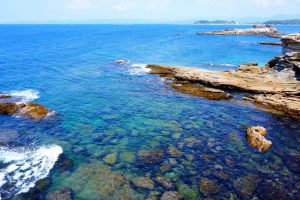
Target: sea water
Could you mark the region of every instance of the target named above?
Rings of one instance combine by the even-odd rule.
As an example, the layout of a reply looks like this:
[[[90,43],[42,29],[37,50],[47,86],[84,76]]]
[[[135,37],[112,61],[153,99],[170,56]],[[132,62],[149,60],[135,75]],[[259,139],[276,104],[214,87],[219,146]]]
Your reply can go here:
[[[43,199],[49,193],[65,188],[71,188],[74,199],[121,199],[127,197],[133,199],[144,199],[151,194],[160,197],[165,191],[176,191],[186,199],[213,198],[219,199],[230,198],[238,199],[253,198],[266,199],[299,198],[300,180],[299,172],[300,134],[300,124],[283,116],[271,114],[238,99],[222,101],[212,101],[175,92],[163,83],[160,77],[149,74],[145,64],[158,64],[184,66],[214,70],[235,70],[240,63],[256,62],[263,66],[267,61],[281,53],[281,46],[261,46],[258,42],[279,41],[277,39],[260,36],[226,36],[196,35],[197,32],[234,28],[234,26],[149,25],[0,25],[0,91],[11,94],[16,102],[37,102],[56,112],[42,122],[11,116],[0,116],[0,195],[2,199],[13,197]],[[273,148],[266,153],[260,153],[248,146],[245,137],[245,128],[256,125],[264,126],[269,132],[267,138],[273,142]],[[163,157],[158,162],[141,162],[141,154],[147,150],[151,152],[160,151]],[[136,177],[148,177],[155,183],[152,188],[141,188],[133,183]],[[280,31],[288,33],[299,32],[300,26],[278,26]],[[164,187],[156,178],[163,177],[172,183],[171,187]],[[183,154],[178,156],[170,155],[169,149],[174,147]],[[128,64],[118,65],[113,62],[119,59],[130,60]],[[39,182],[46,179],[48,184],[41,188]],[[241,96],[237,91],[234,95]]]

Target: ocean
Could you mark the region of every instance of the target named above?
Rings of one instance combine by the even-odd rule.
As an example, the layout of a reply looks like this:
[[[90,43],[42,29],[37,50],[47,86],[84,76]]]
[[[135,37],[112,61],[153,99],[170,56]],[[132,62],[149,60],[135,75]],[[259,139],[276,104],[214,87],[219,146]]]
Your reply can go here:
[[[275,56],[280,55],[282,50],[280,46],[265,46],[257,43],[278,41],[278,39],[259,36],[228,36],[198,35],[194,33],[215,30],[222,30],[236,26],[151,25],[0,25],[0,91],[9,94],[25,102],[37,102],[55,111],[42,122],[14,116],[0,115],[0,199],[9,199],[17,196],[20,199],[43,199],[52,192],[65,188],[71,189],[73,198],[85,200],[94,199],[144,199],[155,196],[160,197],[165,191],[177,191],[185,199],[248,199],[252,198],[265,199],[300,199],[300,160],[300,126],[299,122],[260,109],[241,100],[241,92],[233,92],[236,98],[232,100],[214,101],[178,93],[163,83],[160,77],[149,74],[145,64],[157,64],[192,67],[213,70],[235,70],[240,63],[257,62],[262,66]],[[245,128],[254,125],[264,126],[269,132],[267,138],[273,142],[273,148],[265,153],[260,153],[250,147],[245,140]],[[278,26],[279,31],[287,33],[300,32],[300,26]],[[129,60],[128,64],[120,65],[113,62],[120,59]],[[169,154],[170,148],[178,150],[176,155]]]

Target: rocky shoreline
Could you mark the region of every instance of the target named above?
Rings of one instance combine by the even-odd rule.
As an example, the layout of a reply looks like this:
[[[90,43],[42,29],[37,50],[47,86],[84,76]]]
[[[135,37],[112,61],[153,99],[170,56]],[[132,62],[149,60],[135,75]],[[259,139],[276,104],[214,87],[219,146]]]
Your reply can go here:
[[[282,34],[283,33],[279,33],[275,27],[271,25],[267,25],[264,24],[260,25],[255,25],[250,28],[244,29],[227,29],[219,31],[203,32],[196,33],[199,35],[261,35],[269,37],[278,38],[280,38]]]
[[[300,84],[299,80],[300,64],[299,54],[300,50],[299,46],[300,42],[299,38],[300,34],[294,35],[296,34],[282,37],[282,44],[285,54],[274,58],[263,67],[258,66],[256,63],[249,63],[240,65],[238,70],[218,72],[192,68],[156,65],[149,65],[146,67],[151,69],[151,74],[158,74],[165,78],[165,82],[177,91],[214,100],[221,100],[234,98],[232,96],[224,91],[242,91],[250,94],[244,96],[244,100],[253,101],[255,104],[271,110],[277,110],[296,120],[300,120]]]
[[[41,120],[48,116],[49,114],[53,112],[44,106],[41,105],[36,103],[30,102],[15,102],[13,97],[7,94],[0,93],[0,114],[5,115],[14,115],[22,117],[26,117],[35,120]]]

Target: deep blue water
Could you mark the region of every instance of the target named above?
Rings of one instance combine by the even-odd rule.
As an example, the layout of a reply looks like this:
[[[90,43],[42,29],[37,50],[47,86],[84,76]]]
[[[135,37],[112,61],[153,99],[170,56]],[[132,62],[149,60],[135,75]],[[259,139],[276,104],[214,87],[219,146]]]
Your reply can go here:
[[[62,147],[64,157],[73,161],[72,167],[62,170],[57,166],[52,169],[49,175],[50,184],[42,191],[32,189],[30,195],[39,195],[34,198],[43,198],[46,193],[67,187],[71,188],[75,199],[120,199],[126,189],[120,188],[107,193],[94,186],[111,183],[96,170],[102,167],[103,160],[108,154],[116,155],[116,162],[110,165],[109,173],[120,173],[125,177],[132,191],[124,193],[134,199],[143,199],[149,195],[151,191],[157,191],[161,194],[166,191],[180,191],[182,196],[182,186],[195,199],[210,197],[220,199],[232,197],[236,199],[255,198],[263,199],[274,198],[299,198],[300,178],[299,174],[300,166],[299,161],[300,145],[300,123],[281,116],[272,115],[244,102],[234,100],[226,101],[212,101],[177,93],[162,83],[159,77],[147,74],[141,64],[162,64],[187,66],[215,70],[235,69],[238,64],[246,62],[256,62],[263,65],[273,57],[281,53],[281,46],[262,46],[257,43],[278,40],[261,36],[198,36],[196,32],[224,29],[229,27],[223,26],[153,25],[0,25],[0,91],[5,92],[30,90],[38,92],[39,98],[35,101],[55,111],[56,114],[41,122],[36,122],[26,119],[0,115],[0,143],[15,142],[19,146],[37,148],[46,145],[58,145]],[[269,152],[262,154],[249,147],[245,140],[245,126],[262,125],[269,131],[268,139],[273,141],[273,147]],[[148,176],[154,181],[157,176],[164,176],[172,181],[172,187],[167,189],[156,181],[153,189],[141,189],[132,184],[132,179],[139,176]],[[164,154],[163,161],[152,165],[141,163],[138,155],[141,150],[162,150]],[[199,182],[206,177],[214,183],[213,191],[208,194],[200,190]],[[176,163],[171,166],[168,151],[169,146],[174,146],[185,155],[175,158]],[[288,33],[299,32],[300,26],[278,26],[280,31]],[[2,197],[9,197],[18,192],[2,187]],[[258,183],[253,187],[253,181],[245,181],[245,176],[259,175]],[[118,59],[131,60],[129,65],[118,65],[113,62]],[[240,188],[253,188],[250,193],[244,194]],[[189,142],[191,138],[197,142],[195,147]],[[165,171],[159,168],[166,165],[170,168]],[[88,177],[87,181],[77,177]],[[189,161],[191,155],[194,159]]]

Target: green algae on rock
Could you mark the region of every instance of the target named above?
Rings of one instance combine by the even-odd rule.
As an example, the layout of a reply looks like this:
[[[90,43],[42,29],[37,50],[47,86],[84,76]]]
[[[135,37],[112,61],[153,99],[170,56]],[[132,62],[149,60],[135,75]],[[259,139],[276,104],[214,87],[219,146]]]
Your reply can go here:
[[[113,153],[109,154],[103,158],[103,161],[106,163],[111,165],[116,163],[117,158],[117,154],[116,153]]]
[[[106,200],[107,199],[144,199],[143,195],[136,192],[131,188],[129,183],[124,176],[116,172],[113,172],[109,166],[96,162],[89,164],[83,164],[75,171],[64,181],[64,185],[71,188],[74,192],[76,199]]]

